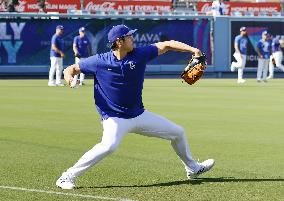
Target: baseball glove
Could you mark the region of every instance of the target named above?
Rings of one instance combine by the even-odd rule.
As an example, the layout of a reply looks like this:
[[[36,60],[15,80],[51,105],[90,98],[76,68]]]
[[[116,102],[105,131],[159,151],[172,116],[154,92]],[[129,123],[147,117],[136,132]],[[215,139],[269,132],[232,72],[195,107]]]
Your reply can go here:
[[[197,81],[202,77],[207,66],[206,57],[206,56],[204,53],[200,56],[192,56],[192,58],[189,62],[187,66],[184,70],[181,75],[181,78],[190,85],[194,84]]]

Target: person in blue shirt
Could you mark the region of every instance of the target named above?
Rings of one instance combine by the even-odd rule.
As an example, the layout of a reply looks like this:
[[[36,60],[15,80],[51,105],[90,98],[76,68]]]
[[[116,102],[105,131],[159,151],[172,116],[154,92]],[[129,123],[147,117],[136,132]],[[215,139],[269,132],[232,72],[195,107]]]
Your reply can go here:
[[[80,158],[77,163],[62,174],[60,178],[56,181],[56,185],[63,189],[73,189],[75,186],[75,179],[81,175],[105,157],[117,149],[123,137],[128,133],[137,133],[145,136],[162,138],[170,141],[172,146],[184,165],[188,178],[193,178],[209,170],[214,166],[214,159],[209,159],[201,163],[196,162],[192,157],[184,130],[182,127],[159,115],[153,113],[145,109],[142,100],[142,93],[146,64],[157,57],[169,51],[191,52],[196,56],[202,56],[200,50],[180,42],[171,40],[171,41],[160,42],[147,46],[134,48],[134,40],[133,35],[138,29],[133,30],[124,25],[116,25],[108,32],[108,39],[112,49],[108,52],[94,55],[76,64],[67,67],[64,73],[64,77],[70,88],[75,75],[81,72],[94,75],[94,97],[96,106],[102,120],[103,130],[102,140]]]
[[[241,84],[245,83],[245,80],[243,78],[243,73],[245,66],[246,63],[247,47],[248,42],[247,35],[246,27],[241,27],[240,29],[240,33],[239,35],[235,37],[234,46],[235,52],[233,55],[237,62],[232,62],[231,67],[231,71],[233,72],[237,67],[238,71],[238,78],[237,83]]]
[[[48,86],[64,86],[64,85],[61,81],[62,74],[63,68],[63,59],[65,55],[64,54],[64,42],[62,38],[62,36],[64,28],[61,24],[56,27],[56,31],[54,35],[52,36],[51,43],[50,55],[51,65],[49,73],[49,79]],[[54,75],[57,78],[55,79],[54,80]]]
[[[271,44],[269,41],[269,34],[267,31],[263,31],[265,32],[262,32],[262,37],[258,42],[256,47],[256,51],[258,55],[258,59],[257,78],[257,82],[267,82],[267,76],[269,64],[269,61],[271,53]]]
[[[76,64],[90,56],[91,54],[90,42],[86,35],[85,30],[86,32],[85,27],[81,27],[79,30],[79,35],[75,36],[73,42],[73,49],[75,58],[75,62]],[[79,81],[79,85],[85,85],[85,74],[81,72],[80,75]],[[75,75],[74,78],[75,79],[77,80],[78,79],[78,75]]]
[[[269,77],[268,75],[267,79],[272,79],[274,76],[274,65],[278,68],[284,72],[284,65],[282,63],[283,57],[283,53],[281,49],[281,45],[284,45],[284,40],[280,39],[280,36],[278,35],[274,37],[273,36],[271,45],[272,47],[272,53],[269,64]],[[272,59],[274,59],[274,63],[273,61]]]

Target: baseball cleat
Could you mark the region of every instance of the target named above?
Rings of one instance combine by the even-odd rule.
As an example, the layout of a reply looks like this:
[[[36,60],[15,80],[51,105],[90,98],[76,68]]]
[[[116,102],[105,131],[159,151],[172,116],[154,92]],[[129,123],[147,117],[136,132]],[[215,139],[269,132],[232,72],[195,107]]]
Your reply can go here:
[[[198,163],[199,167],[200,167],[198,171],[192,173],[188,172],[187,175],[188,179],[193,179],[199,176],[199,175],[204,173],[208,171],[213,167],[215,163],[214,159],[208,159],[202,162],[203,163]]]
[[[56,86],[56,84],[52,82],[48,82],[48,86]]]
[[[245,83],[246,80],[242,79],[237,81],[238,84],[242,84]]]
[[[68,175],[65,173],[63,173],[61,177],[56,181],[56,186],[62,189],[70,190],[75,188],[76,186],[75,187],[75,183],[74,179],[73,179]]]
[[[64,86],[64,84],[62,83],[57,83],[56,86]]]

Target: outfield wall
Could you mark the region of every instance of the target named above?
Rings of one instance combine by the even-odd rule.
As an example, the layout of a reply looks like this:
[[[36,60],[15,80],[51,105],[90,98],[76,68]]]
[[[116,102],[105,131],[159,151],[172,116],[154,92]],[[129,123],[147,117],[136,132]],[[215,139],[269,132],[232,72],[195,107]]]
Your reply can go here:
[[[45,15],[40,16],[34,15],[38,19],[24,17],[14,18],[20,14],[13,14],[13,18],[4,18],[5,15],[0,14],[0,75],[11,75],[16,74],[25,75],[34,74],[41,75],[46,75],[49,69],[50,61],[49,62],[50,40],[55,31],[55,27],[59,24],[65,25],[64,31],[65,51],[64,67],[74,63],[74,59],[72,49],[73,38],[78,34],[79,27],[84,26],[87,28],[87,35],[91,41],[93,54],[104,52],[110,50],[106,47],[107,39],[107,33],[112,26],[117,24],[124,23],[133,28],[138,28],[139,31],[134,36],[136,46],[142,46],[165,40],[178,40],[199,48],[208,56],[208,72],[214,73],[220,77],[229,70],[233,52],[233,44],[234,36],[238,34],[240,26],[247,26],[249,35],[249,53],[246,71],[256,72],[256,59],[255,44],[260,39],[262,31],[267,30],[274,35],[280,35],[284,36],[284,19],[275,17],[263,18],[257,17],[216,17],[215,19],[210,16],[168,16],[163,18],[155,16],[124,18],[120,19],[115,16],[103,16],[99,17],[95,16],[85,16],[83,20],[82,17],[66,15],[60,15],[58,19],[51,19]],[[188,58],[188,54],[171,52],[161,56],[150,63],[147,68],[147,73],[151,74],[175,74],[180,72],[183,68]]]
[[[216,17],[216,19],[214,22],[214,48],[213,55],[214,61],[213,65],[216,71],[221,71],[225,72],[230,70],[228,67],[233,59],[234,47],[233,49],[234,40],[235,36],[239,34],[240,27],[245,26],[247,27],[248,37],[249,41],[248,46],[248,51],[246,67],[245,71],[256,71],[257,63],[257,54],[255,50],[257,42],[261,39],[261,34],[265,29],[274,36],[279,35],[284,39],[284,17],[270,17],[266,18],[260,17]]]

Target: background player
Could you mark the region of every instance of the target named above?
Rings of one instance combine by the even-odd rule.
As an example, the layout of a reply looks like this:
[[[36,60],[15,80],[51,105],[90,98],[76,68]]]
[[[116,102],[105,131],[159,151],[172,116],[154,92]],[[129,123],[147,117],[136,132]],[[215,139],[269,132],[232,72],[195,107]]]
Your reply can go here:
[[[240,33],[239,35],[235,37],[234,46],[235,51],[233,55],[237,62],[232,62],[231,67],[231,71],[233,72],[237,67],[238,71],[238,78],[237,82],[240,84],[244,83],[245,81],[243,78],[243,73],[245,66],[246,62],[247,46],[248,42],[247,35],[246,27],[241,27],[240,29]]]
[[[173,148],[183,163],[189,178],[193,178],[209,170],[214,166],[214,159],[209,159],[199,164],[192,158],[188,143],[183,128],[163,117],[145,110],[142,101],[142,93],[146,63],[160,55],[165,53],[170,50],[182,52],[190,52],[195,54],[195,56],[201,56],[202,53],[197,49],[183,43],[175,41],[166,41],[143,47],[134,48],[133,35],[137,30],[132,30],[124,25],[116,25],[108,32],[108,39],[111,44],[111,51],[101,54],[97,54],[68,67],[65,71],[64,78],[69,85],[74,80],[73,76],[81,72],[86,73],[94,74],[94,96],[97,109],[102,118],[103,132],[102,140],[90,150],[84,154],[74,166],[70,168],[57,180],[56,185],[63,189],[73,189],[75,186],[75,179],[112,152],[117,148],[125,134],[130,133],[135,133],[151,137],[157,137],[170,140]]]
[[[269,36],[267,31],[264,31],[262,34],[262,38],[258,41],[256,49],[258,55],[258,59],[257,78],[257,82],[267,82],[267,77],[269,62],[270,57],[271,53],[271,43],[267,40],[269,40]]]
[[[52,37],[51,42],[51,46],[50,55],[51,65],[49,73],[49,79],[48,86],[64,86],[64,85],[61,81],[62,74],[63,68],[63,60],[64,56],[65,56],[63,51],[64,47],[64,42],[62,38],[63,31],[64,27],[62,25],[58,25],[56,28],[56,32],[55,33]],[[54,80],[54,76],[56,73],[56,80]]]
[[[83,60],[91,55],[91,53],[90,42],[85,33],[85,28],[83,27],[82,26],[79,30],[79,35],[74,37],[73,45],[73,49],[75,57],[75,61],[76,65],[81,60]],[[80,73],[80,79],[79,77],[80,83],[79,85],[84,85],[85,83],[84,78],[85,80],[85,75],[82,73]],[[75,79],[77,80],[78,79],[78,75],[75,75],[74,78]]]
[[[284,40],[281,40],[279,35],[275,37],[273,37],[272,42],[272,55],[270,59],[269,66],[269,77],[268,75],[267,79],[270,79],[274,77],[274,65],[272,61],[272,58],[274,58],[275,64],[275,66],[282,70],[284,73],[284,66],[282,65],[283,53],[280,46],[284,44]]]

